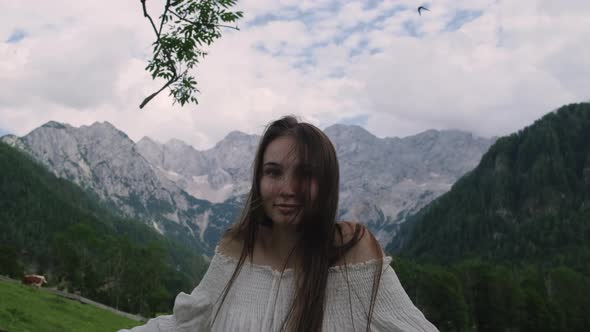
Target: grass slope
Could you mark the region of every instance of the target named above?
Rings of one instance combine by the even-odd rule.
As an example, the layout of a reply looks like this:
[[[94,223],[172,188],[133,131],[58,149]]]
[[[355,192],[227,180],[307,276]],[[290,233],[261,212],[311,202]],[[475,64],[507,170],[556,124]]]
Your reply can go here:
[[[5,280],[0,280],[0,330],[25,332],[30,331],[40,332],[67,331],[115,331],[119,329],[140,325],[141,323],[115,314],[105,310],[63,298],[40,289]]]

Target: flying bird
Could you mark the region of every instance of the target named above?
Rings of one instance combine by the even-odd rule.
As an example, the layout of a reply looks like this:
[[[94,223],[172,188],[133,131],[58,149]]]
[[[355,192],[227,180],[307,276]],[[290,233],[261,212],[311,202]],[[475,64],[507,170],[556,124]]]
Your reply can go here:
[[[419,6],[417,9],[418,12],[421,17],[421,11],[424,10],[429,11],[429,9],[423,6]]]

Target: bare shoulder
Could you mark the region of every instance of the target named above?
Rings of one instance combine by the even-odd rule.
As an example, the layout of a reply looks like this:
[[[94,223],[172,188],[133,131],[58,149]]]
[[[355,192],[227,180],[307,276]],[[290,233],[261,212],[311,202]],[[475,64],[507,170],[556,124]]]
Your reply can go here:
[[[351,222],[340,222],[339,224],[342,231],[342,238],[339,234],[335,235],[339,245],[347,243],[353,239],[355,233],[358,232],[360,237],[358,242],[337,262],[337,265],[343,265],[345,259],[347,264],[351,264],[360,263],[380,258],[385,256],[384,252],[380,244],[366,226],[359,223]]]
[[[231,235],[226,232],[219,242],[218,247],[218,251],[223,255],[232,257],[239,258],[242,250],[243,242],[242,240]]]

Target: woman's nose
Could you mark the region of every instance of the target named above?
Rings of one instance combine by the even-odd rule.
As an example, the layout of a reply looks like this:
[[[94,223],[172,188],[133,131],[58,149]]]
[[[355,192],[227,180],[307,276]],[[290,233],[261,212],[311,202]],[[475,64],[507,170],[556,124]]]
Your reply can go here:
[[[289,196],[293,196],[296,194],[297,190],[297,181],[291,176],[284,176],[281,182],[280,190],[280,194],[282,195]]]

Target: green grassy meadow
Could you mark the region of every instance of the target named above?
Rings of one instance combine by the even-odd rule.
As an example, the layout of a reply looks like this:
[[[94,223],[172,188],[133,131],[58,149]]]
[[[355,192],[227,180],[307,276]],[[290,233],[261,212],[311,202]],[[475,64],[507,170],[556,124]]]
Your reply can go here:
[[[141,323],[96,307],[67,299],[34,287],[23,285],[12,281],[0,280],[0,330],[12,332],[75,331],[115,331],[122,328],[129,328],[141,324]]]

